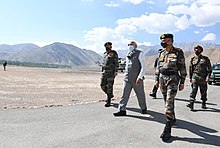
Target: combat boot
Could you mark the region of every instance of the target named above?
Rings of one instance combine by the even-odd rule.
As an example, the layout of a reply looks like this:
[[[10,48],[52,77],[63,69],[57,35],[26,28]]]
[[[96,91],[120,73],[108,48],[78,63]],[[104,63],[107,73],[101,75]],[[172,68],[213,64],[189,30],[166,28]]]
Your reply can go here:
[[[156,98],[157,89],[159,89],[155,86],[154,85],[152,92],[151,91],[149,95],[154,98]]]
[[[108,95],[107,100],[105,106],[106,107],[110,107],[111,103],[111,95]]]
[[[110,101],[107,101],[105,105],[105,107],[110,107],[111,104]]]
[[[201,108],[206,109],[207,109],[206,105],[206,101],[203,101],[202,104]]]
[[[126,116],[126,111],[120,111],[112,114],[115,116]]]
[[[192,112],[194,109],[194,100],[190,100],[190,102],[191,103],[187,104],[187,108],[188,106]]]
[[[149,95],[154,98],[156,98],[156,93],[152,92],[151,91]]]
[[[163,131],[163,132],[160,137],[162,140],[162,141],[167,142],[171,137],[171,133],[172,121],[167,121],[167,122]]]

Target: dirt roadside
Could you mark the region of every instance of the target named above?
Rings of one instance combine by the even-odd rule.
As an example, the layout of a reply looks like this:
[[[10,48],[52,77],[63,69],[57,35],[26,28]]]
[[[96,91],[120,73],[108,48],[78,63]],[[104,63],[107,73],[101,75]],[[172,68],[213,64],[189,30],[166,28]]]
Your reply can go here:
[[[0,71],[0,108],[34,108],[45,107],[62,106],[66,106],[78,104],[89,103],[105,100],[106,96],[100,88],[100,81],[101,73],[99,68],[88,68],[66,69],[36,68],[20,67],[8,66],[6,71]],[[119,73],[115,80],[114,91],[114,99],[118,99],[121,97],[123,85],[123,73]],[[149,79],[147,78],[145,81],[145,90],[147,95],[149,93],[154,82],[153,78]],[[133,91],[131,95],[135,95]]]

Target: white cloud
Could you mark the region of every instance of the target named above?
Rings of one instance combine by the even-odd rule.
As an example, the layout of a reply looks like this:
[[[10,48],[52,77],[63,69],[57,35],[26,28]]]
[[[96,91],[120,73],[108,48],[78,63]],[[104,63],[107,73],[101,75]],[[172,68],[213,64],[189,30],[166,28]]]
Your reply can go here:
[[[198,0],[197,3],[195,2],[190,5],[191,6],[181,5],[169,6],[167,10],[167,14],[168,13],[176,15],[186,15],[189,17],[190,23],[199,27],[213,26],[214,25],[219,22],[220,22],[220,2],[218,2],[214,0],[209,2],[209,1]]]
[[[132,41],[134,36],[137,32],[142,30],[152,34],[171,33],[177,32],[177,31],[186,29],[189,25],[189,22],[186,16],[183,16],[179,18],[177,16],[170,14],[164,14],[152,13],[148,15],[143,15],[139,17],[134,17],[122,19],[117,20],[117,26],[114,28],[100,27],[94,28],[88,31],[85,35],[85,40],[91,42],[91,45],[90,45],[84,48],[89,49],[99,52],[103,49],[103,45],[106,41],[110,41],[114,43],[114,46],[115,50],[127,48],[126,47],[127,44],[131,39]],[[151,45],[153,45],[149,42],[146,42],[138,44]],[[157,21],[159,17],[160,21]]]
[[[91,42],[91,44],[83,48],[90,49],[99,53],[101,53],[105,51],[104,44],[105,42],[109,41],[113,43],[113,49],[116,50],[120,50],[127,49],[127,44],[132,40],[136,40],[132,38],[132,34],[129,33],[135,33],[137,29],[134,27],[133,26],[129,27],[128,25],[124,27],[123,25],[120,25],[114,29],[103,27],[94,28],[86,33],[85,37],[86,41]],[[143,43],[136,41],[138,45],[153,45],[149,42],[143,42]],[[127,28],[127,33],[126,31]]]
[[[175,23],[176,27],[181,30],[185,30],[186,29],[190,26],[190,22],[186,15],[184,15],[179,18],[178,19]]]
[[[124,2],[128,2],[134,4],[139,4],[145,1],[146,0],[123,0]]]
[[[195,34],[199,34],[201,32],[199,31],[194,31]]]
[[[173,5],[178,4],[188,4],[197,3],[199,5],[219,5],[220,3],[220,1],[218,0],[166,0],[166,3]]]
[[[203,37],[201,41],[215,41],[216,39],[216,35],[213,33],[209,33],[207,34]]]
[[[99,53],[104,51],[105,50],[103,45],[104,45],[105,42],[109,41],[113,43],[113,49],[116,50],[128,48],[127,47],[128,42],[132,39],[126,38],[125,38],[124,34],[123,36],[124,32],[123,30],[120,34],[118,31],[119,28],[111,29],[112,28],[102,27],[96,27],[98,28],[94,28],[86,33],[85,36],[84,35],[86,41],[91,42],[91,44],[83,48],[90,49]]]
[[[110,41],[114,42],[114,47],[117,51],[117,49],[122,49],[126,46],[129,41],[133,39],[137,32],[144,31],[150,34],[173,33],[177,32],[181,30],[185,30],[193,25],[203,28],[202,27],[215,25],[216,23],[220,22],[220,0],[208,0],[210,1],[202,0],[167,0],[166,2],[170,5],[167,10],[164,14],[160,13],[154,13],[144,14],[138,17],[133,17],[121,19],[117,20],[117,27],[113,28],[102,27],[94,28],[86,33],[85,37],[86,41],[93,42],[89,49],[96,50],[103,49],[103,45],[106,41]],[[216,40],[216,35],[212,33],[206,32],[203,30],[198,31],[194,31],[195,35],[202,32],[208,34],[201,40]],[[149,1],[143,0],[122,0],[125,2],[129,2],[135,4],[139,4],[145,2],[153,4],[154,2],[150,0]],[[146,42],[141,44],[152,45]]]
[[[175,32],[179,30],[183,30],[187,28],[190,24],[186,16],[185,16],[178,18],[177,16],[170,14],[166,14],[152,13],[148,15],[143,15],[139,17],[135,17],[123,19],[118,20],[117,22],[118,26],[123,25],[128,25],[133,26],[141,30],[144,30],[149,33],[154,34],[160,34],[166,32]],[[160,19],[158,22],[158,18]]]
[[[167,0],[167,2],[165,3],[172,4],[189,4],[195,0]]]
[[[110,7],[119,7],[120,5],[112,1],[108,4],[105,4],[105,6]]]
[[[145,1],[149,4],[155,4],[155,2],[151,0]]]
[[[152,46],[154,45],[150,42],[142,42],[144,43],[139,43],[139,45]]]
[[[134,35],[137,31],[137,27],[133,25],[126,24],[123,24],[119,25],[114,29],[116,34],[127,35]]]
[[[198,4],[207,5],[205,4],[212,5],[220,5],[220,1],[218,0],[198,0],[196,1]]]
[[[98,41],[98,42],[109,39],[113,39],[115,35],[114,34],[114,30],[110,28],[104,27],[96,27],[98,28],[94,28],[86,33],[85,37],[87,41]],[[111,37],[113,38],[108,38]]]

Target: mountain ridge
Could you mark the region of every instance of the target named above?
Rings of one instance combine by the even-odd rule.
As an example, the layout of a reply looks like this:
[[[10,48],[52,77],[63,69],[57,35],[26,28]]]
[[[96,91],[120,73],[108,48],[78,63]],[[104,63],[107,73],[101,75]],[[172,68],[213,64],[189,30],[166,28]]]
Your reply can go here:
[[[12,53],[10,52],[5,51],[0,53],[1,57],[1,59],[8,60],[24,62],[41,63],[55,64],[62,65],[80,66],[85,65],[95,65],[101,58],[102,57],[93,51],[84,49],[81,49],[73,45],[57,42],[54,43],[42,47],[31,49],[30,50],[24,49],[18,50]]]

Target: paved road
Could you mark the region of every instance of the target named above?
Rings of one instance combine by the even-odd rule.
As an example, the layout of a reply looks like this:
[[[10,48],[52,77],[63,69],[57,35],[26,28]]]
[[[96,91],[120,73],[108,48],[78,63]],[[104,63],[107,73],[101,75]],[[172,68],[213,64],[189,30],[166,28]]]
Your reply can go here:
[[[208,108],[207,110],[201,109],[201,104],[200,100],[195,104],[196,112],[191,112],[186,106],[190,90],[190,86],[186,86],[185,90],[178,93],[177,98],[175,103],[176,109],[177,122],[172,130],[172,137],[170,141],[165,144],[159,137],[164,127],[165,119],[163,113],[163,101],[160,94],[160,98],[156,99],[147,98],[148,106],[148,114],[144,115],[139,113],[139,108],[137,104],[137,100],[135,96],[131,97],[128,106],[128,116],[124,117],[113,117],[112,113],[117,111],[117,100],[113,102],[113,106],[109,108],[105,108],[103,102],[65,107],[58,107],[34,109],[0,109],[0,148],[66,148],[95,148],[102,147],[109,148],[113,147],[117,148],[150,147],[167,147],[171,148],[184,147],[202,148],[219,147],[220,143],[220,86],[213,85],[209,87],[209,95]]]

